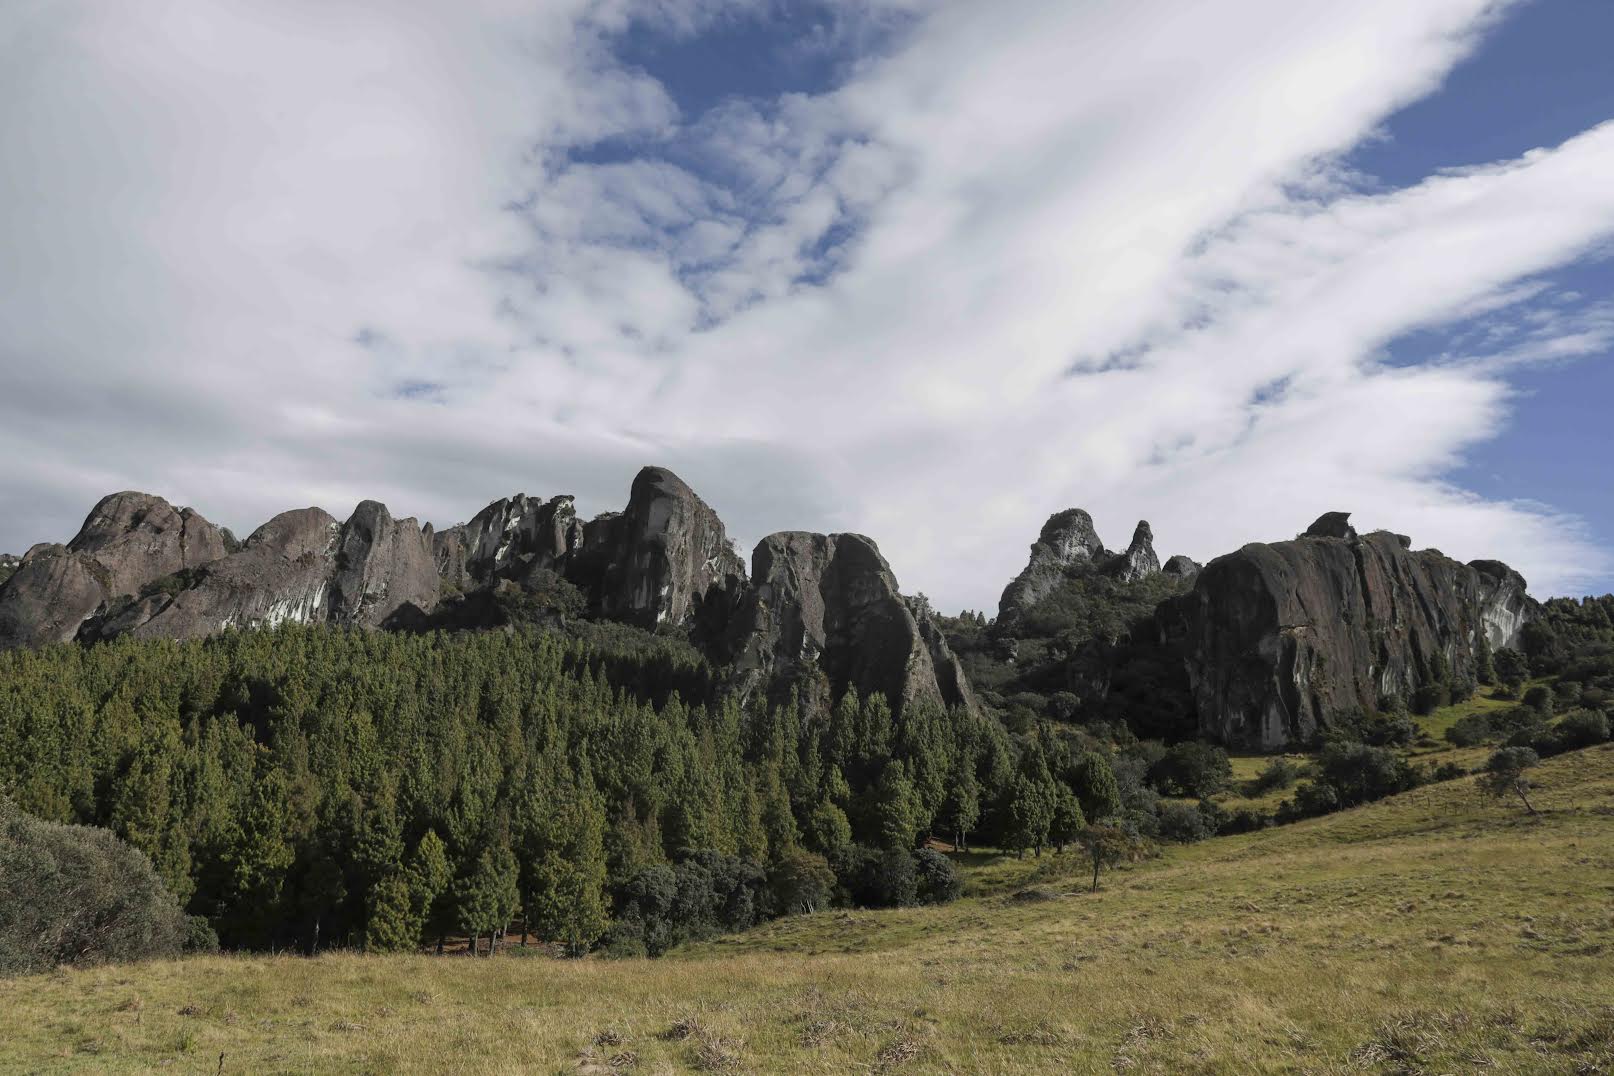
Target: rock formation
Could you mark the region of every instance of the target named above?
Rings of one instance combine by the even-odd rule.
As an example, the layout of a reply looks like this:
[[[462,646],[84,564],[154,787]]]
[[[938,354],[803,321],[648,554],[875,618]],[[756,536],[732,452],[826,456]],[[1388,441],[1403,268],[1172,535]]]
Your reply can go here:
[[[1183,555],[1175,555],[1169,558],[1161,570],[1163,574],[1187,581],[1192,581],[1202,569],[1202,565]]]
[[[1147,521],[1140,521],[1135,529],[1133,537],[1127,550],[1114,559],[1108,569],[1117,578],[1125,583],[1135,582],[1161,572],[1161,565],[1152,545],[1152,529]]]
[[[1163,605],[1158,615],[1164,637],[1182,648],[1202,735],[1237,747],[1267,750],[1305,742],[1343,716],[1374,711],[1381,696],[1406,696],[1474,677],[1481,638],[1493,649],[1513,645],[1534,608],[1521,577],[1501,563],[1484,561],[1463,565],[1432,550],[1412,552],[1399,536],[1384,531],[1358,537],[1343,513],[1328,513],[1298,540],[1252,545],[1213,561],[1199,573],[1193,591]]]
[[[781,532],[761,540],[753,554],[751,591],[737,666],[753,682],[783,686],[801,682],[801,672],[822,669],[834,696],[853,686],[862,694],[883,693],[896,708],[919,700],[948,707],[976,705],[958,658],[952,654],[927,605],[901,595],[895,578],[873,540],[861,535]]]
[[[491,503],[467,523],[449,528],[433,536],[433,549],[437,570],[447,588],[463,591],[497,578],[517,578],[535,569],[553,569],[583,544],[583,524],[577,519],[572,496],[562,494],[545,501],[520,494]]]
[[[179,572],[199,568],[226,555],[223,533],[190,508],[177,509],[161,498],[131,491],[106,496],[92,509],[76,536],[66,546],[43,544],[32,547],[0,589],[0,648],[40,645],[74,639],[83,625],[114,600],[135,598],[146,585]]]
[[[1086,573],[1102,573],[1127,585],[1161,573],[1162,567],[1153,546],[1152,528],[1146,520],[1138,522],[1127,550],[1117,554],[1105,548],[1096,533],[1090,514],[1081,509],[1068,509],[1049,517],[1032,548],[1027,566],[1008,586],[1001,597],[997,625],[1000,631],[1013,629],[1030,609],[1053,593],[1065,579]],[[1187,579],[1186,567],[1199,568],[1186,558],[1173,558],[1171,562],[1179,567],[1173,574]]]
[[[719,516],[670,470],[647,466],[635,477],[625,512],[602,527],[599,536],[585,532],[585,546],[592,547],[597,540],[604,553],[605,568],[598,597],[598,610],[605,616],[652,629],[664,623],[692,626],[710,591],[735,592],[745,584],[745,564],[729,541]]]

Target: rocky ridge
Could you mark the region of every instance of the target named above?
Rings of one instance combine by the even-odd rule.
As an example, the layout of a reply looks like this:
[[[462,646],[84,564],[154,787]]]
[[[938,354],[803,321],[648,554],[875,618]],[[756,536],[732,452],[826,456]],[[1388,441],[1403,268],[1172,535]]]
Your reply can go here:
[[[317,507],[281,513],[240,543],[193,512],[144,494],[120,493],[99,503],[68,546],[35,546],[0,589],[0,649],[115,637],[188,638],[289,622],[384,628],[430,627],[441,607],[459,613],[444,625],[478,626],[489,607],[465,599],[505,592],[550,594],[558,585],[575,588],[589,614],[655,631],[675,630],[733,672],[732,686],[741,693],[782,695],[781,686],[815,673],[835,691],[884,692],[896,705],[917,701],[974,706],[966,678],[928,608],[904,595],[872,540],[858,535],[779,534],[762,539],[749,575],[715,511],[669,470],[647,466],[635,477],[625,509],[582,522],[568,494],[541,500],[521,494],[495,501],[466,523],[437,532],[411,518],[395,519],[380,502],[363,501],[343,523]]]

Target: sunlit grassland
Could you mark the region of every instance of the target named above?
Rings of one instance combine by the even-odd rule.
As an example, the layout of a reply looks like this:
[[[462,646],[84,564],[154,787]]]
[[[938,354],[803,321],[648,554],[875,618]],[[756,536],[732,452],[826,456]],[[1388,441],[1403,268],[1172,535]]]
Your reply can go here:
[[[1139,1073],[1416,1072],[1594,1073],[1614,1067],[1614,746],[1551,758],[1536,771],[1538,817],[1478,795],[1471,779],[1432,785],[1378,804],[1298,824],[1179,848],[1106,877],[1096,894],[1076,853],[1019,860],[981,855],[968,863],[972,896],[944,908],[814,914],[688,948],[660,961],[366,957],[223,957],[64,972],[0,982],[0,1070],[217,1072],[274,1072],[1135,1072]]]

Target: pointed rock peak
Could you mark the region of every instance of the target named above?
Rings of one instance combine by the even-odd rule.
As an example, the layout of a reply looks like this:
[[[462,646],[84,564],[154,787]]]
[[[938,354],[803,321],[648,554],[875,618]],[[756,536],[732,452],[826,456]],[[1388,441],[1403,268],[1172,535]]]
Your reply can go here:
[[[1356,531],[1349,524],[1350,512],[1332,511],[1322,514],[1306,531],[1303,537],[1322,538],[1351,539],[1356,537]]]
[[[1121,582],[1134,582],[1158,573],[1161,569],[1159,559],[1152,546],[1152,529],[1147,521],[1139,521],[1128,549],[1117,558],[1111,570]]]

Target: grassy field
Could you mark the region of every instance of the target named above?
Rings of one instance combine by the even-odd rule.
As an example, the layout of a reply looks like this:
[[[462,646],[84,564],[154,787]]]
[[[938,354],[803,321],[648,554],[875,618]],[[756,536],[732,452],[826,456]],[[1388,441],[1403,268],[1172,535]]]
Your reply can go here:
[[[1379,804],[1273,830],[1182,847],[1107,877],[1096,894],[1074,855],[1019,861],[979,856],[969,864],[972,896],[942,909],[815,914],[687,949],[660,961],[366,957],[226,957],[70,971],[0,982],[0,1071],[627,1073],[687,1072],[1604,1073],[1614,1069],[1614,745],[1550,759],[1537,770],[1539,818],[1479,797],[1470,779],[1432,786]]]

